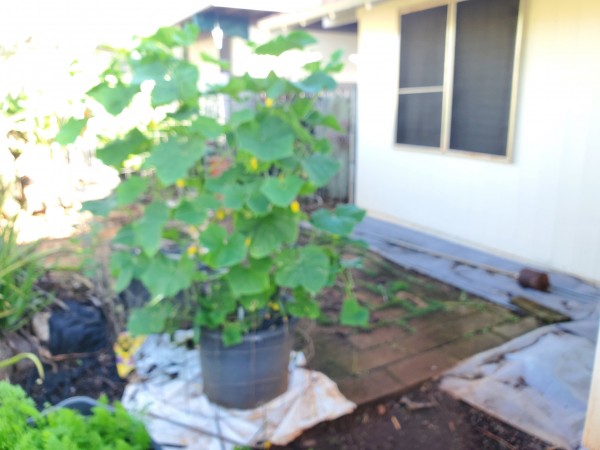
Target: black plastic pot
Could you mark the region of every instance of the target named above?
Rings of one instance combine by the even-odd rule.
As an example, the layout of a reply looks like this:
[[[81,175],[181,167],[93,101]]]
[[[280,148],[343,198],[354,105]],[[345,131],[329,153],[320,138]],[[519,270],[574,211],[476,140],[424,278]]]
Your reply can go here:
[[[112,412],[115,410],[112,407],[99,402],[89,397],[81,396],[77,396],[68,398],[44,410],[43,413],[47,413],[60,408],[66,408],[74,410],[84,416],[88,416],[92,415],[92,408],[97,407],[102,407]],[[151,450],[162,450],[161,446],[152,440],[151,441]]]
[[[290,324],[272,329],[254,332],[245,336],[242,343],[228,347],[223,345],[220,333],[203,329],[201,331],[201,349],[200,347],[204,392],[210,401],[223,407],[241,409],[251,409],[265,403],[286,392],[288,383],[290,353],[293,341]]]

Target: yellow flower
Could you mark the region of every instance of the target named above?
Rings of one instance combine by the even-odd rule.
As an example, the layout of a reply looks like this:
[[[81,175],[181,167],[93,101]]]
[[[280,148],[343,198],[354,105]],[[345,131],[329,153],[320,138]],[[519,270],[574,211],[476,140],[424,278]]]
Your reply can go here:
[[[298,201],[294,200],[290,205],[290,208],[293,213],[298,213],[300,210],[300,205]]]
[[[198,253],[198,247],[194,245],[191,245],[191,246],[187,248],[187,252],[188,256],[192,257],[193,256]]]
[[[216,217],[218,221],[222,221],[225,217],[225,212],[221,209],[220,209],[216,211]]]
[[[252,238],[248,237],[245,239],[245,243],[246,247],[249,247],[251,243],[251,239]]]
[[[269,305],[270,308],[274,311],[279,311],[280,307],[279,308],[279,303],[274,302],[270,302]]]
[[[273,106],[274,102],[275,101],[271,98],[267,97],[265,100],[265,105],[267,108],[271,108]]]
[[[123,332],[119,334],[114,345],[114,351],[116,355],[117,367],[117,372],[121,378],[126,378],[135,368],[134,356],[142,345],[146,337],[144,336],[133,337],[126,332]]]
[[[250,161],[250,167],[252,171],[256,171],[258,168],[258,161],[256,157],[252,157]]]
[[[179,179],[175,181],[177,182],[175,183],[178,188],[182,188],[185,187],[186,183],[187,182],[183,179]]]

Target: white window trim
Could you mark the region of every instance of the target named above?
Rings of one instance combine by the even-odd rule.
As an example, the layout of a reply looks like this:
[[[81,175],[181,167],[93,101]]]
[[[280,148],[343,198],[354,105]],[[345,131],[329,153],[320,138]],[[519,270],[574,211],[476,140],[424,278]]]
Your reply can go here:
[[[444,72],[444,85],[410,88],[399,88],[397,94],[404,94],[442,92],[441,137],[441,147],[435,147],[396,143],[396,128],[394,128],[392,140],[396,149],[425,153],[429,153],[508,163],[512,163],[514,159],[514,144],[518,93],[522,48],[524,21],[523,17],[527,0],[520,0],[516,29],[510,104],[507,137],[506,155],[497,155],[454,149],[450,149],[450,131],[452,115],[452,101],[456,32],[457,3],[469,0],[447,0],[440,2],[430,2],[417,7],[413,5],[408,8],[401,8],[397,9],[398,37],[401,38],[401,22],[400,17],[407,14],[443,6],[448,6],[445,45]],[[396,96],[396,116],[398,113],[398,100]],[[400,65],[400,52],[398,52],[398,69]],[[398,120],[397,115],[395,123],[397,127]]]

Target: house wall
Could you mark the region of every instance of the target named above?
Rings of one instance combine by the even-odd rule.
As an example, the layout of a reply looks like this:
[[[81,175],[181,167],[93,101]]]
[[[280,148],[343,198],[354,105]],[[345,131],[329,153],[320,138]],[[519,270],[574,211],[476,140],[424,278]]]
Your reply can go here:
[[[600,282],[600,82],[600,2],[596,0],[524,0],[524,31],[518,88],[518,101],[512,161],[495,161],[479,157],[444,154],[396,145],[394,141],[399,63],[399,14],[413,10],[417,4],[436,5],[436,2],[397,0],[377,5],[359,12],[358,127],[357,154],[357,203],[374,215],[543,267],[557,269]]]
[[[599,330],[596,349],[594,366],[590,390],[585,427],[584,428],[582,443],[585,448],[592,450],[600,450],[600,427],[598,427],[598,423],[600,423],[600,328]]]

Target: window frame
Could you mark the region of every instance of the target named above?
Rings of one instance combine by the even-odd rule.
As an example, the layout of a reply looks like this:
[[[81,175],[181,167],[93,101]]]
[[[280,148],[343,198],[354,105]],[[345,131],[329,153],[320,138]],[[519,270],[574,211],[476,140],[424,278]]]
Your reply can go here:
[[[398,57],[397,62],[396,93],[395,97],[396,105],[395,110],[396,114],[392,138],[394,146],[397,150],[404,150],[417,152],[460,157],[509,163],[513,163],[516,117],[524,21],[524,10],[527,0],[520,0],[516,26],[509,114],[508,120],[507,143],[505,155],[496,155],[487,153],[456,149],[450,148],[450,140],[452,117],[452,108],[454,81],[456,33],[457,4],[466,0],[445,0],[397,9],[397,15]],[[442,6],[448,6],[447,15],[444,55],[443,86],[408,88],[399,88],[400,72],[400,57],[401,19],[403,15],[435,8]],[[440,140],[440,147],[434,147],[400,143],[396,142],[399,108],[399,98],[400,94],[423,93],[427,92],[442,92],[442,102]]]

